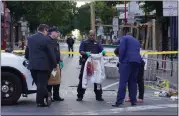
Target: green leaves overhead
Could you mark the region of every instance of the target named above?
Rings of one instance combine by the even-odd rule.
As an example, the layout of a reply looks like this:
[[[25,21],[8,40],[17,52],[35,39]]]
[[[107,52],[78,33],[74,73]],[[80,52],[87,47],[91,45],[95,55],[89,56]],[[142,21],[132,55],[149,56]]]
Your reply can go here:
[[[46,24],[58,26],[58,27],[63,29],[66,25],[73,25],[71,24],[74,17],[74,12],[76,9],[76,2],[68,1],[32,1],[7,1],[7,6],[10,10],[15,23],[18,22],[21,17],[23,17],[29,22],[31,29],[32,30],[36,29],[37,26],[41,23],[46,23]],[[74,26],[68,26],[70,28]],[[70,30],[74,30],[72,29],[67,29]]]
[[[116,14],[116,7],[115,7],[117,3],[121,3],[117,1],[116,2],[114,1],[98,1],[94,2],[94,4],[95,14],[96,18],[101,18],[103,24],[112,24],[112,20],[113,16],[117,15]],[[86,4],[82,6],[78,9],[77,22],[77,27],[82,33],[84,32],[88,33],[90,29],[90,22],[91,24],[90,18],[91,14],[90,13],[90,3],[88,4]]]
[[[156,16],[162,16],[163,10],[163,8],[162,1],[143,1],[143,2],[144,3],[141,7],[144,11],[145,12],[148,14],[148,13],[153,11],[156,10]],[[140,2],[138,3],[141,3],[142,1]]]
[[[96,15],[95,13],[96,17],[100,17],[102,21],[103,24],[112,24],[112,20],[115,15],[116,8],[114,7],[110,7],[106,5],[108,3],[104,2],[95,2],[95,11]]]

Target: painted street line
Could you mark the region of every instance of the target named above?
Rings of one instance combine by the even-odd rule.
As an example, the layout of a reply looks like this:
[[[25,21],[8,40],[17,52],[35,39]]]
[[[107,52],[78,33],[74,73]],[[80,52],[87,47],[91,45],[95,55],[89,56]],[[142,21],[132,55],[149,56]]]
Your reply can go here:
[[[144,105],[132,107],[116,108],[103,110],[99,110],[88,112],[73,112],[67,115],[106,115],[119,113],[124,112],[131,112],[138,111],[151,110],[156,109],[171,108],[176,108],[178,107],[177,104],[160,104],[156,105]]]
[[[117,82],[113,83],[102,88],[102,90],[106,90],[106,89],[118,84],[120,82]]]

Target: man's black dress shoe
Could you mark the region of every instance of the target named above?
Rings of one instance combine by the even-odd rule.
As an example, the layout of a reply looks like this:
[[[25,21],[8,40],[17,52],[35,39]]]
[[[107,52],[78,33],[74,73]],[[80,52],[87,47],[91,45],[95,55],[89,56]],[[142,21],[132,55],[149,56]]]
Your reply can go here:
[[[48,97],[45,98],[45,102],[47,106],[50,106],[52,102],[51,93],[48,93]]]
[[[124,104],[122,103],[118,103],[111,105],[114,107],[118,107]]]
[[[54,101],[64,101],[64,98],[59,97],[57,98],[53,98]]]
[[[99,101],[104,101],[104,99],[102,98],[100,98],[95,100]]]
[[[77,101],[82,101],[83,98],[77,98],[76,102]]]
[[[134,103],[131,103],[131,106],[136,106],[138,104]]]
[[[37,107],[48,107],[48,105],[44,103],[42,104],[37,104]]]

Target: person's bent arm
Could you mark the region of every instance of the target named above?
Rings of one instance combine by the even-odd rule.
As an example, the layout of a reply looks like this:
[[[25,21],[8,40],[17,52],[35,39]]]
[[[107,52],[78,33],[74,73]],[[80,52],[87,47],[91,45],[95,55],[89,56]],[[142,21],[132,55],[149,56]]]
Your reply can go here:
[[[79,52],[82,56],[86,54],[84,51],[84,42],[81,42],[79,49]]]
[[[119,54],[120,52],[120,59],[119,57],[120,62],[122,62],[124,58],[126,50],[126,45],[127,43],[126,42],[127,38],[121,38],[120,41]]]
[[[25,57],[28,61],[29,59],[29,50],[28,46],[26,46],[25,53]]]

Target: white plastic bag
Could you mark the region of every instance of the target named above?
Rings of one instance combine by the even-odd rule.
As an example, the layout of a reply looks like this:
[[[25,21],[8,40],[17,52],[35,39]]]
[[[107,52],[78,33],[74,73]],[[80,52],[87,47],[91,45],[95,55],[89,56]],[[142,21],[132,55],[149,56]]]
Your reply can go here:
[[[105,73],[104,62],[102,53],[98,54],[91,54],[91,55],[87,60],[85,64],[83,75],[82,84],[82,88],[86,89],[87,87],[88,82],[94,83],[101,84],[105,78]],[[87,63],[90,62],[92,63],[94,68],[94,72],[92,76],[88,77],[87,74],[86,70],[87,66]]]

